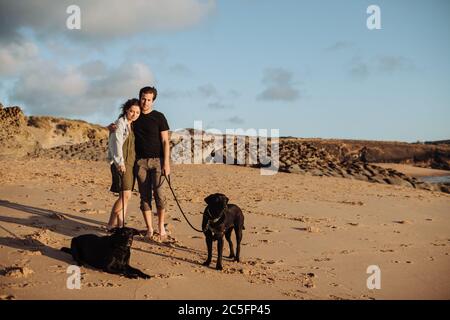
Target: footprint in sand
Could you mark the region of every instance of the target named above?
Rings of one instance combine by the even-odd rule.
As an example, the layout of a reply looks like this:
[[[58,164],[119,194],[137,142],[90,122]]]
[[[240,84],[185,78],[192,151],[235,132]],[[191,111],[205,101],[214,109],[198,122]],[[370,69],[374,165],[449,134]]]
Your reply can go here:
[[[398,264],[403,262],[396,260],[392,260],[391,263],[393,263]],[[413,262],[409,260],[405,261],[404,263],[408,264],[412,264]]]
[[[86,284],[86,287],[99,287],[106,288],[119,287],[123,286],[120,284],[114,283],[110,281],[102,280],[99,282],[90,282]]]
[[[24,267],[18,266],[12,266],[10,267],[6,267],[5,269],[1,270],[0,271],[0,275],[3,275],[7,277],[16,278],[25,278],[33,274],[34,272],[33,270],[27,267],[23,266]]]
[[[42,252],[38,250],[18,250],[17,252],[21,254],[27,255],[36,256],[42,255]]]
[[[169,274],[158,274],[151,276],[154,278],[158,279],[162,279],[179,278],[184,277],[184,274],[180,273],[180,274],[167,273]]]
[[[267,233],[273,233],[280,232],[280,230],[272,229],[265,229],[264,231]]]
[[[328,257],[323,257],[325,258],[315,258],[314,261],[317,262],[324,262],[331,261],[332,259]]]
[[[318,277],[313,273],[305,273],[307,274],[302,274],[303,278],[303,286],[307,288],[314,288],[315,286],[315,284],[313,280],[314,279]]]
[[[318,228],[313,226],[309,226],[307,227],[293,228],[301,231],[306,231],[310,233],[319,233],[322,231]]]
[[[408,224],[412,224],[413,222],[409,220],[396,220],[398,221],[393,221],[394,223],[399,224],[404,224],[402,225]]]

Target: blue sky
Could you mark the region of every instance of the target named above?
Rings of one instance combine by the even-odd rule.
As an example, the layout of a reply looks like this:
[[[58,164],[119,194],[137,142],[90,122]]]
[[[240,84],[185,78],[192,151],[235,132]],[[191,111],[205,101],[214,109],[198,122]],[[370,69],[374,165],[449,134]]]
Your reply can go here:
[[[138,1],[99,1],[97,6],[87,1],[40,1],[38,5],[32,1],[1,1],[0,20],[7,21],[0,25],[0,101],[5,105],[19,105],[30,115],[48,114],[106,124],[117,118],[120,103],[137,94],[140,86],[155,84],[160,92],[155,107],[167,116],[171,129],[193,127],[195,120],[202,120],[204,128],[279,129],[282,136],[412,141],[450,139],[450,60],[450,2],[443,0],[338,1],[192,0],[147,1],[144,6]],[[70,4],[78,4],[81,10],[81,30],[65,29],[66,7]],[[367,6],[377,4],[381,10],[381,30],[369,30],[366,26]]]

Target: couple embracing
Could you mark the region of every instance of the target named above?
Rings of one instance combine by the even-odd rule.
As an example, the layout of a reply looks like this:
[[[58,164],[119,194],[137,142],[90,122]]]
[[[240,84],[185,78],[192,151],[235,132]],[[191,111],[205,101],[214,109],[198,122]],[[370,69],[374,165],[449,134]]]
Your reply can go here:
[[[140,196],[140,206],[147,228],[147,237],[152,240],[154,233],[152,218],[152,196],[154,197],[158,218],[158,231],[161,242],[167,240],[167,233],[164,226],[164,221],[166,205],[166,200],[163,189],[164,176],[170,175],[170,151],[169,126],[164,114],[152,108],[157,96],[157,90],[153,87],[144,87],[139,92],[139,99],[130,99],[123,104],[121,113],[114,125],[109,125],[110,133],[108,147],[108,160],[111,165],[112,183],[110,191],[120,194],[112,208],[110,218],[107,226],[109,230],[123,225],[122,214],[122,204],[125,216],[128,204],[134,185],[135,178],[137,179]]]

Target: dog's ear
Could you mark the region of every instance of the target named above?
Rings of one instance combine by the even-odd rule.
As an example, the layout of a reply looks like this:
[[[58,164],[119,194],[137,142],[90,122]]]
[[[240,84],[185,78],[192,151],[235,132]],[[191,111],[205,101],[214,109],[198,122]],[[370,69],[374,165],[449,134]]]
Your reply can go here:
[[[209,205],[211,204],[213,199],[214,199],[215,195],[216,194],[211,194],[203,200]]]
[[[220,199],[221,203],[225,206],[228,204],[229,198],[226,196],[222,194],[221,196],[220,194]]]

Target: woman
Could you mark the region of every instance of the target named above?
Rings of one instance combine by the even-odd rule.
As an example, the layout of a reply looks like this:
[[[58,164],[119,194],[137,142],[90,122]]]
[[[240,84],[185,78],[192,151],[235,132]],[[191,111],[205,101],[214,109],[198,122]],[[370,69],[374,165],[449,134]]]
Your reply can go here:
[[[132,123],[137,120],[140,114],[139,99],[130,99],[123,104],[121,114],[115,123],[116,127],[115,132],[110,133],[108,145],[108,160],[111,164],[112,182],[110,191],[120,194],[112,207],[111,214],[107,227],[109,231],[114,228],[123,226],[122,207],[122,202],[124,207],[124,215],[126,215],[127,205],[130,198],[134,183],[133,167],[135,160],[135,140],[132,128]]]

